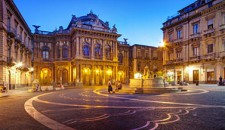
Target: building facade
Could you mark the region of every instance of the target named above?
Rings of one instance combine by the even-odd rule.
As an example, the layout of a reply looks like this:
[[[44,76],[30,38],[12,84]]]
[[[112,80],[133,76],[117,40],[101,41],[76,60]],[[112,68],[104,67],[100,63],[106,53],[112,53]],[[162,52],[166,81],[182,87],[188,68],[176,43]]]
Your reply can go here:
[[[141,54],[138,58],[135,53],[140,53],[141,49],[145,48],[147,50],[145,56],[145,61],[148,56],[148,63],[153,57],[153,53],[156,49],[155,47],[151,47],[138,45],[131,46],[127,43],[126,38],[124,42],[120,42],[117,40],[120,36],[120,34],[117,34],[117,30],[114,25],[111,29],[108,22],[104,22],[96,15],[92,12],[91,12],[85,16],[77,17],[73,16],[67,28],[64,30],[62,26],[58,29],[52,32],[42,31],[39,30],[39,26],[35,26],[35,32],[33,36],[34,40],[34,78],[39,80],[42,84],[61,83],[65,85],[74,85],[78,86],[83,85],[87,86],[96,85],[105,85],[109,79],[113,81],[118,81],[124,83],[129,83],[129,79],[133,78],[133,74],[138,71],[136,68],[136,64],[140,64],[139,61],[135,61],[139,58],[141,59]],[[135,64],[135,68],[131,66]],[[143,70],[139,70],[140,73]],[[136,59],[133,61],[134,57]]]
[[[28,26],[16,6],[12,0],[0,0],[0,85],[7,85],[7,89],[11,89],[22,86],[26,86],[30,84],[32,79],[32,75],[33,71],[31,62],[32,58],[32,41],[31,43],[32,36],[31,32]]]
[[[225,25],[225,0],[198,0],[177,12],[179,14],[173,17],[169,17],[167,21],[163,24],[163,28],[164,40],[165,44],[163,48],[163,57],[164,75],[168,81],[173,82],[185,81],[187,82],[194,83],[198,82],[203,83],[216,83],[220,76],[225,77]]]
[[[7,85],[8,90],[29,85],[34,81],[39,81],[41,85],[49,85],[55,83],[61,83],[65,85],[87,86],[96,85],[103,85],[107,84],[108,80],[117,81],[124,83],[129,83],[129,79],[134,78],[136,73],[144,74],[144,69],[148,69],[150,73],[146,76],[150,78],[161,74],[157,73],[162,69],[162,54],[158,48],[136,44],[131,47],[127,42],[127,38],[123,43],[117,40],[121,35],[117,33],[117,29],[114,25],[111,29],[108,22],[104,22],[96,15],[92,11],[85,16],[77,17],[73,15],[70,21],[67,28],[60,27],[52,32],[39,30],[40,26],[34,25],[35,29],[34,33],[31,32],[26,22],[17,8],[13,0],[0,0],[0,63],[0,85]]]
[[[117,80],[118,60],[117,52],[118,48],[118,43],[117,39],[121,34],[117,34],[117,30],[115,26],[111,29],[108,22],[104,22],[98,18],[99,17],[91,12],[85,16],[79,17],[73,16],[67,28],[65,29],[61,26],[59,29],[52,32],[47,32],[38,30],[39,26],[35,26],[36,28],[34,35],[34,74],[35,79],[39,79],[42,84],[49,84],[53,82],[60,83],[67,85],[73,84],[76,85],[82,84],[87,86],[94,85],[101,85],[106,84],[109,79],[113,80]]]

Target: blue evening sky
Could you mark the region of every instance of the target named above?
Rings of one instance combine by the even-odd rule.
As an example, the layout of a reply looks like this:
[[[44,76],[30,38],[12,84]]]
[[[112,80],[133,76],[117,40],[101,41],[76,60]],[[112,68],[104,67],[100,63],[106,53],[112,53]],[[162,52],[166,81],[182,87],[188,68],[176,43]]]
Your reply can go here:
[[[72,17],[72,15],[76,15],[78,17],[83,16],[87,14],[92,10],[101,20],[109,22],[111,28],[115,23],[119,34],[123,35],[118,39],[123,41],[123,38],[128,38],[129,44],[141,44],[153,46],[159,46],[160,41],[162,41],[163,35],[161,30],[163,21],[164,23],[168,16],[176,15],[177,11],[190,4],[196,0],[13,0],[16,4],[23,16],[32,31],[34,30],[32,25],[39,25],[41,26],[40,30],[51,31],[60,26],[67,27]]]

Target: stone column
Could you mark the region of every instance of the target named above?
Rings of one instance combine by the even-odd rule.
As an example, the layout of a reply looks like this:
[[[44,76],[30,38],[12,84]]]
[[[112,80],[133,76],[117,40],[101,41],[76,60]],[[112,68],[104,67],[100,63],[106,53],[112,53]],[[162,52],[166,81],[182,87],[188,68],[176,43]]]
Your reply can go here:
[[[105,65],[103,65],[103,69],[102,76],[103,76],[102,81],[103,86],[106,82],[105,81],[106,69]]]
[[[79,66],[80,70],[79,72],[80,76],[79,74],[80,80],[80,82],[83,82],[83,75],[82,68],[83,70],[83,65],[80,64],[80,68]]]
[[[91,59],[94,59],[94,44],[95,44],[94,40],[91,39]]]
[[[94,85],[94,67],[92,65],[90,69],[91,69],[91,85]]]
[[[76,82],[75,80],[76,84],[78,82],[80,82],[80,66],[77,62],[76,64]]]
[[[80,40],[79,44],[80,48],[79,46],[79,55],[80,53],[79,57],[83,58],[83,48],[82,50],[83,46],[84,38],[82,38],[84,37],[80,38],[79,42]]]
[[[79,46],[80,42],[79,41],[79,37],[76,37],[76,58],[79,58]]]
[[[59,48],[60,54],[60,60],[62,60],[62,46],[60,44]]]
[[[71,64],[69,64],[69,73],[68,71],[69,77],[69,82],[70,86],[72,82],[71,83],[72,79],[71,81],[72,77],[72,71],[71,67],[72,69]]]
[[[214,78],[215,80],[219,80],[219,77],[222,76],[223,76],[222,73],[221,69],[222,70],[220,63],[217,61],[217,64],[216,62],[214,71],[215,73]]]
[[[106,59],[105,52],[106,40],[104,40],[103,43],[102,47],[103,51],[102,49],[103,55],[102,53],[103,59],[104,61]]]

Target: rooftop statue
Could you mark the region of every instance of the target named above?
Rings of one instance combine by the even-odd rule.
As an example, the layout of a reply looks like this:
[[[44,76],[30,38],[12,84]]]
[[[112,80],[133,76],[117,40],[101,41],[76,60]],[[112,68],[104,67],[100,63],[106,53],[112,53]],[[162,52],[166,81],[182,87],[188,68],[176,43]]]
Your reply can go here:
[[[117,29],[114,23],[112,30],[113,33],[117,33]]]
[[[38,29],[42,26],[34,25],[33,26],[35,29],[35,33],[39,33],[39,30]]]

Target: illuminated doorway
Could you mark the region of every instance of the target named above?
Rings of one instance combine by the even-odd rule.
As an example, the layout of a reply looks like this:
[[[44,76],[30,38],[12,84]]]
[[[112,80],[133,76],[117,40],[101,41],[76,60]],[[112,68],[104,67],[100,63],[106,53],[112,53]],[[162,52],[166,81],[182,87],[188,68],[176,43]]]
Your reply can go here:
[[[193,70],[193,83],[195,83],[199,82],[199,70]]]
[[[90,76],[91,72],[89,68],[84,68],[82,72],[83,84],[83,85],[90,86],[91,85],[90,80],[91,82]]]
[[[62,83],[63,85],[68,84],[68,70],[64,68],[62,69],[63,68],[59,69],[58,68],[57,75],[57,83]]]
[[[62,84],[68,84],[68,72],[65,68],[62,72]]]
[[[40,85],[50,85],[52,81],[52,73],[50,69],[46,68],[42,68],[41,70],[40,77],[40,81],[38,81],[42,84]]]

